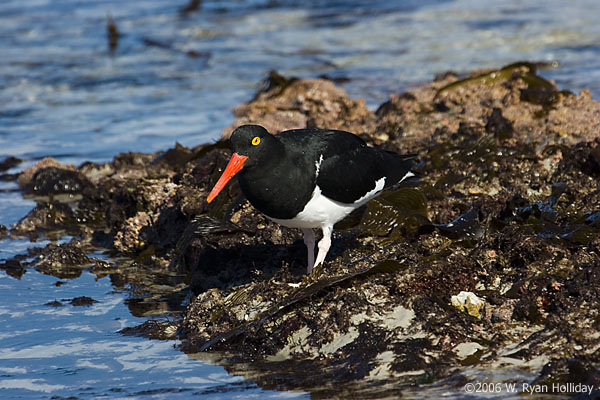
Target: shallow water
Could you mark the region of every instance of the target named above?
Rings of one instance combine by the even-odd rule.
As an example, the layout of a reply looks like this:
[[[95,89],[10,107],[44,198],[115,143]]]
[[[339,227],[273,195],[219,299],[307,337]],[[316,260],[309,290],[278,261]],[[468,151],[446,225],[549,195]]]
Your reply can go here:
[[[253,95],[269,69],[301,77],[327,76],[346,79],[339,84],[354,97],[365,98],[372,108],[386,100],[389,93],[403,91],[450,69],[463,74],[475,68],[497,67],[519,60],[559,62],[560,66],[541,73],[574,93],[587,87],[596,99],[600,98],[600,4],[597,0],[497,1],[466,0],[446,1],[334,1],[254,0],[204,1],[198,11],[184,15],[178,11],[186,2],[97,0],[89,3],[72,0],[3,0],[0,9],[0,160],[11,154],[25,160],[22,165],[7,172],[14,173],[49,154],[64,163],[103,162],[124,151],[157,151],[170,147],[177,141],[190,147],[217,138],[223,128],[232,122],[231,108]],[[117,288],[107,277],[98,279],[89,272],[57,286],[58,279],[30,270],[17,280],[0,270],[0,392],[3,397],[165,397],[198,395],[217,398],[297,395],[262,391],[249,382],[227,375],[222,368],[191,360],[173,348],[173,343],[121,336],[116,331],[145,321],[133,316],[125,302],[133,296],[130,288]],[[0,223],[9,226],[24,216],[36,203],[17,194],[15,182],[0,182]],[[31,246],[44,246],[47,241],[1,240],[0,259],[7,259]],[[109,55],[106,36],[106,15],[111,13],[121,34],[117,51]],[[100,301],[88,307],[72,307],[67,300],[84,295]],[[57,299],[65,305],[55,308],[44,304]]]
[[[76,396],[82,398],[113,397],[176,398],[201,395],[206,398],[280,398],[280,393],[263,391],[255,385],[240,378],[228,375],[223,368],[191,360],[184,354],[174,350],[172,341],[154,341],[120,335],[117,330],[141,323],[143,319],[132,316],[124,303],[128,294],[113,290],[109,278],[98,279],[87,271],[80,278],[56,286],[58,279],[29,270],[19,281],[0,271],[0,291],[3,301],[0,307],[1,340],[0,357],[0,392],[3,398],[37,398],[51,396]],[[68,300],[84,295],[100,301],[90,306],[72,306]],[[63,306],[51,306],[46,303],[60,301]]]

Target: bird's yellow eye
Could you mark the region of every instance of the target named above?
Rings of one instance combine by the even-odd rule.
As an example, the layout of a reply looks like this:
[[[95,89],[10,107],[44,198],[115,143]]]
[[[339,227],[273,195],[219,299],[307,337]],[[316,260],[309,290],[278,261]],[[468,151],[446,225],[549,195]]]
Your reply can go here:
[[[258,137],[254,137],[251,142],[252,144],[252,145],[256,146],[259,145],[261,140],[260,137],[256,136]]]

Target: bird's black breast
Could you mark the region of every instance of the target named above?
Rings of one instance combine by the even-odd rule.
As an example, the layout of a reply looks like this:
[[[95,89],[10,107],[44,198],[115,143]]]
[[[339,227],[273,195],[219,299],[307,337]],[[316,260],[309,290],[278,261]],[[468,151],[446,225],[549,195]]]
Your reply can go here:
[[[285,156],[274,154],[271,162],[260,166],[260,168],[244,169],[237,175],[242,191],[253,206],[269,217],[280,219],[291,219],[301,212],[310,199],[315,187],[316,166],[311,156],[306,153],[300,145],[285,149]]]

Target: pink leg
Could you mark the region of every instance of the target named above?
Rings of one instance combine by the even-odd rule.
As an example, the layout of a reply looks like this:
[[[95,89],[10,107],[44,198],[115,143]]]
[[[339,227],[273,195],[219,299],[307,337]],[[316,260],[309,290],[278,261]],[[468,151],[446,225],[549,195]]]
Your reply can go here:
[[[313,268],[320,264],[324,263],[325,259],[331,244],[331,240],[332,228],[331,226],[326,226],[322,228],[323,238],[319,241],[318,246],[319,249],[316,260],[314,264]],[[311,268],[307,271],[309,272],[313,269]]]
[[[307,267],[307,271],[310,272],[314,264],[314,260],[315,256],[314,252],[315,242],[315,235],[313,229],[309,228],[307,229],[302,229],[304,237],[304,242],[307,248],[307,261],[308,259]]]

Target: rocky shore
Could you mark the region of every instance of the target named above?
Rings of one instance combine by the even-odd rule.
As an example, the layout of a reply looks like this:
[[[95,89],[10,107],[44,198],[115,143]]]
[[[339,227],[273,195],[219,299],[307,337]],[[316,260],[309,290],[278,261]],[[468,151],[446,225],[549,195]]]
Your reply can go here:
[[[279,226],[252,209],[233,180],[212,204],[205,203],[207,195],[231,155],[225,140],[188,149],[180,145],[156,154],[124,153],[110,163],[67,166],[47,158],[16,176],[4,174],[2,179],[17,179],[24,195],[35,199],[38,205],[14,227],[0,227],[0,235],[14,237],[74,237],[70,242],[34,250],[0,263],[0,268],[17,277],[31,267],[66,280],[77,277],[86,267],[99,276],[110,275],[116,287],[134,286],[130,307],[135,316],[158,316],[141,326],[125,329],[124,334],[139,334],[158,339],[182,339],[181,349],[197,358],[218,363],[268,389],[309,390],[315,398],[394,398],[421,390],[460,391],[473,381],[515,382],[516,377],[530,385],[575,384],[600,386],[600,104],[585,91],[575,95],[538,76],[534,63],[518,63],[493,71],[476,71],[466,78],[449,72],[414,90],[393,95],[374,112],[362,100],[352,99],[330,80],[285,78],[273,72],[256,98],[235,108],[235,123],[223,131],[224,139],[237,125],[259,123],[272,132],[307,127],[342,129],[356,133],[373,146],[417,155],[420,182],[385,193],[337,224],[326,265],[305,277],[305,249],[299,232]],[[114,256],[108,261],[93,257],[93,251],[108,248]]]

